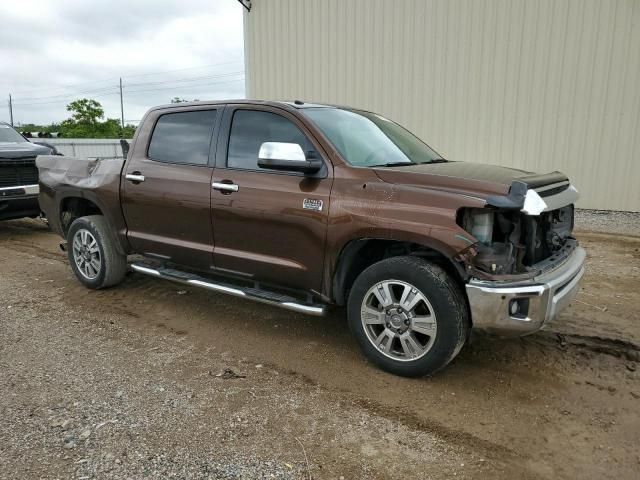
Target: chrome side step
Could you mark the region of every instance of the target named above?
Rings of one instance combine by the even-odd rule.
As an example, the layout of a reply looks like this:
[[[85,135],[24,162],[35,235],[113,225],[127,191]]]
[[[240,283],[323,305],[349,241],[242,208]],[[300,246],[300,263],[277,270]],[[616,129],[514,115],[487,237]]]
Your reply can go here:
[[[142,263],[133,263],[129,265],[133,271],[147,275],[164,279],[183,284],[199,287],[218,292],[240,297],[297,312],[317,316],[323,316],[326,312],[326,306],[321,304],[309,304],[301,303],[293,297],[255,288],[238,286],[219,281],[215,281],[193,274],[172,269],[155,267]]]

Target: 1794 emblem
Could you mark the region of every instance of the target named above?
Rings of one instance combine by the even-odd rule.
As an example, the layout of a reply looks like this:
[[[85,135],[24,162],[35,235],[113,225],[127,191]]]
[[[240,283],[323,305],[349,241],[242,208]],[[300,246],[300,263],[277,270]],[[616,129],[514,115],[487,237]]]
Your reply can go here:
[[[303,201],[303,209],[306,209],[318,211],[322,211],[323,205],[323,201],[318,199],[313,199],[305,198]]]

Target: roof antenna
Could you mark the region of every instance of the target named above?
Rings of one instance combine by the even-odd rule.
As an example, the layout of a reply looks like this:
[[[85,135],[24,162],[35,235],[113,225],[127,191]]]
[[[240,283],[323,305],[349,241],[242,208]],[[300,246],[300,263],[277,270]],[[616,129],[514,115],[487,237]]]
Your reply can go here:
[[[293,102],[297,105],[304,105],[304,102],[300,100],[296,100]]]

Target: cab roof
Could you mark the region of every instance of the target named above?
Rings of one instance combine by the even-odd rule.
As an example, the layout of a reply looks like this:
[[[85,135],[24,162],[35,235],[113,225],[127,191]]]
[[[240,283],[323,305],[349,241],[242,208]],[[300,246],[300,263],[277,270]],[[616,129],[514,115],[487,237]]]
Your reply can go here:
[[[292,101],[271,101],[263,100],[241,99],[230,99],[228,100],[207,100],[187,102],[174,103],[159,105],[151,108],[150,110],[156,110],[174,108],[194,106],[219,105],[234,104],[261,105],[280,107],[284,107],[296,109],[315,108],[346,108],[335,105],[302,102],[298,100]]]

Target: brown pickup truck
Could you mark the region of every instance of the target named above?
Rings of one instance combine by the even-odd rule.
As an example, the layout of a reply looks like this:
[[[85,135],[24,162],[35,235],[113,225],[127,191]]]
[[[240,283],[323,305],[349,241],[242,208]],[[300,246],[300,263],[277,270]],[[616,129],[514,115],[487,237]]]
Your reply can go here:
[[[584,272],[585,252],[572,236],[574,205],[578,194],[565,175],[557,172],[542,175],[501,167],[446,160],[419,139],[394,122],[373,113],[349,108],[292,102],[230,101],[182,103],[151,108],[140,124],[126,159],[85,159],[51,156],[39,156],[40,204],[54,230],[67,240],[61,244],[78,279],[89,288],[109,287],[122,281],[127,270],[250,299],[313,315],[322,315],[330,305],[346,306],[349,327],[368,359],[387,371],[406,376],[430,375],[451,362],[475,329],[505,336],[532,333],[552,321],[574,296]]]

